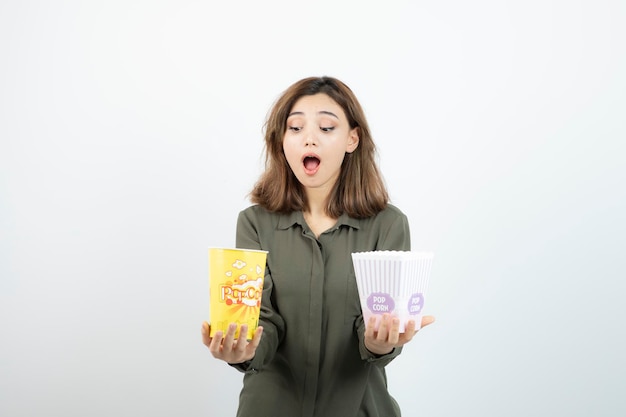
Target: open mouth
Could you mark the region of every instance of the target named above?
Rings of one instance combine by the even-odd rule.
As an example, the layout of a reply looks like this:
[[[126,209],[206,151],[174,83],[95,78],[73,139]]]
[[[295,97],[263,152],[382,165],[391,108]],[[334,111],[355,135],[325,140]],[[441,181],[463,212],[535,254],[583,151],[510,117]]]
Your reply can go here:
[[[320,164],[320,160],[318,157],[314,156],[306,156],[303,160],[304,167],[306,171],[312,172],[316,170],[319,166]]]

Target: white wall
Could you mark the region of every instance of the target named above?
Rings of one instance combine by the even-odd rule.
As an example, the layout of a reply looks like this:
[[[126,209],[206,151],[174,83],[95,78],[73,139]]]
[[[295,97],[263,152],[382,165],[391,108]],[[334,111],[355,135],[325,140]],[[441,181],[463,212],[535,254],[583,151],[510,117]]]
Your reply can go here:
[[[344,79],[362,101],[380,150],[380,161],[394,201],[411,219],[414,248],[436,251],[428,310],[437,317],[389,368],[390,387],[407,416],[623,416],[626,412],[623,388],[626,372],[624,335],[626,171],[626,7],[622,1],[440,1],[436,2],[290,1],[25,1],[0,3],[0,407],[1,416],[230,416],[234,411],[242,375],[213,359],[200,341],[200,324],[208,316],[206,247],[233,244],[236,215],[262,166],[262,122],[275,97],[291,83],[304,76],[329,74]]]

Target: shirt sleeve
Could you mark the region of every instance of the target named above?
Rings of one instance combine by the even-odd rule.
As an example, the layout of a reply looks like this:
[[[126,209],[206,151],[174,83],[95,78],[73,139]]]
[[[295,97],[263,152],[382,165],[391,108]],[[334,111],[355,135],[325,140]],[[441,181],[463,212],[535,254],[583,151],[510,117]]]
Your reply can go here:
[[[381,225],[381,235],[375,250],[391,250],[406,251],[410,250],[410,231],[407,217],[402,213],[398,212],[398,214],[388,226],[384,224]],[[359,341],[359,350],[361,359],[375,364],[382,367],[387,365],[401,353],[402,347],[393,349],[390,353],[383,355],[376,355],[368,350],[365,345],[365,325],[362,314],[355,322],[355,326]]]
[[[251,373],[256,373],[272,360],[284,335],[285,324],[283,319],[276,311],[273,305],[273,283],[270,268],[266,265],[259,323],[263,328],[263,333],[259,346],[257,347],[255,356],[252,360],[239,364],[229,364],[242,372]],[[262,250],[258,233],[259,222],[255,217],[253,212],[249,210],[244,210],[239,214],[237,222],[236,243],[237,248],[252,249]]]

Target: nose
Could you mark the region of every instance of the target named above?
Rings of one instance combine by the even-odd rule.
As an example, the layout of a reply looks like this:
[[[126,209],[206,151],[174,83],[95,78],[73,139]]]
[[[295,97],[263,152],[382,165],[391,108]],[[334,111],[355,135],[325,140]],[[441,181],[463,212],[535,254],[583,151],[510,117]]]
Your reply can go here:
[[[306,132],[305,137],[306,138],[305,145],[308,146],[317,146],[317,138],[315,132],[310,130]]]

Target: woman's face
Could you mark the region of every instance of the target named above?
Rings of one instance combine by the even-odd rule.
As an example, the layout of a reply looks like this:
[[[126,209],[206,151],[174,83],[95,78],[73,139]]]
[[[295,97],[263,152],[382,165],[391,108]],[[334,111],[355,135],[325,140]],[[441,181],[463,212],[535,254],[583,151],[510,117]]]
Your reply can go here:
[[[321,93],[301,97],[294,105],[287,119],[287,124],[283,142],[283,149],[287,160],[292,170],[309,195],[312,191],[321,192],[321,196],[326,197],[337,180],[345,154],[353,152],[359,144],[358,128],[351,129],[343,109],[332,99],[328,95]]]

